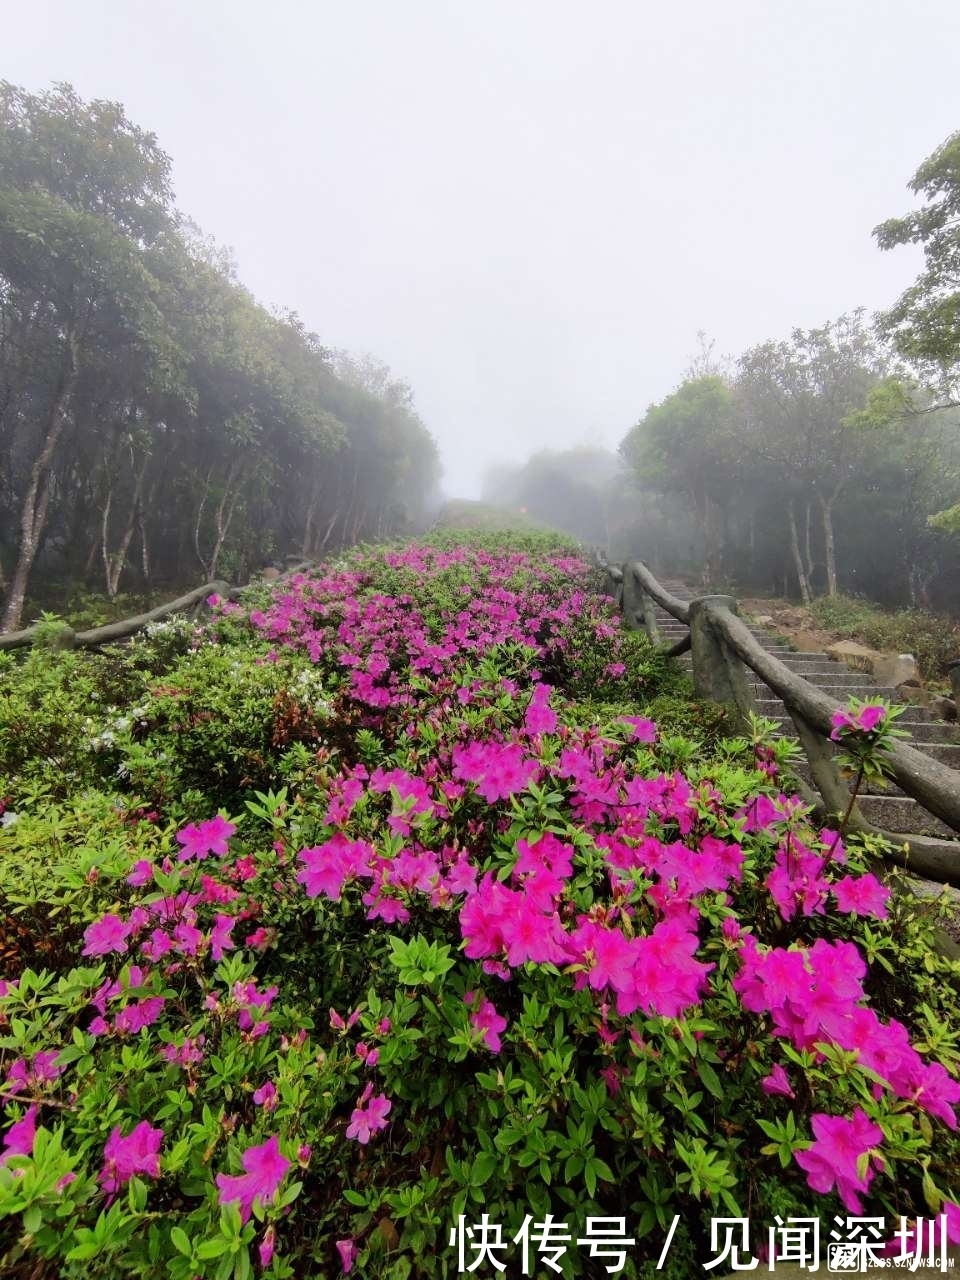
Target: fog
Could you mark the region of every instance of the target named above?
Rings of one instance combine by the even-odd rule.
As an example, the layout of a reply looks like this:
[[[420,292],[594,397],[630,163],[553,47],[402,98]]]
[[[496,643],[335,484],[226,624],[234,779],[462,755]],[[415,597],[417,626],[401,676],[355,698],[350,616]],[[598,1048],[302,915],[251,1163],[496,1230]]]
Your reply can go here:
[[[905,185],[923,158],[960,124],[960,9],[953,0],[808,0],[792,5],[761,0],[664,6],[616,0],[593,7],[554,0],[486,0],[482,5],[433,0],[255,4],[248,0],[166,0],[161,6],[131,0],[39,0],[4,7],[2,76],[33,91],[66,79],[86,98],[118,99],[172,156],[178,206],[236,255],[240,277],[262,302],[294,308],[329,346],[376,354],[413,385],[418,409],[442,447],[447,493],[476,497],[488,465],[587,442],[613,449],[646,407],[677,385],[704,329],[724,353],[814,326],[858,306],[887,307],[917,273],[920,253],[905,249],[883,255],[870,237],[873,225],[914,205]]]

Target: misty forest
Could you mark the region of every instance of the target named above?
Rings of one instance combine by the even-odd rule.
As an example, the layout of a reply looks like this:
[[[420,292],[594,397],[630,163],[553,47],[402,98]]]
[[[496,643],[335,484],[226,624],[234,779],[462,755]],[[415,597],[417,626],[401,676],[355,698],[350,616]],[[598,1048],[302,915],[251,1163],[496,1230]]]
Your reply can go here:
[[[911,246],[923,259],[917,280],[877,315],[858,306],[728,355],[702,332],[668,394],[619,425],[619,448],[547,437],[477,475],[478,498],[449,490],[439,445],[450,425],[424,421],[404,372],[320,329],[326,318],[257,301],[232,254],[174,202],[174,163],[145,121],[61,83],[37,92],[0,81],[0,1272],[17,1280],[118,1277],[225,1280],[522,1274],[681,1280],[754,1268],[796,1278],[838,1258],[943,1275],[960,1242],[960,230],[960,133],[931,142],[899,211],[871,230],[878,256]]]

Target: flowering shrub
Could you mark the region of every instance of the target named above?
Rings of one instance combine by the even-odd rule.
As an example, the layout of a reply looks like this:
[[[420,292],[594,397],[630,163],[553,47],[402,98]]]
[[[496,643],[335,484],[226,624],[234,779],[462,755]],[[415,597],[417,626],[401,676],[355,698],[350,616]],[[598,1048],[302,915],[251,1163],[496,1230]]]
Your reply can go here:
[[[750,741],[697,742],[665,731],[652,712],[672,679],[639,637],[622,633],[572,552],[531,537],[510,547],[438,543],[356,554],[318,576],[298,576],[248,612],[228,605],[189,662],[209,678],[261,674],[267,692],[189,687],[210,706],[248,697],[245,726],[220,726],[234,753],[196,752],[186,799],[137,758],[101,800],[78,792],[55,802],[16,782],[17,823],[1,832],[0,901],[59,944],[20,939],[28,965],[9,946],[0,988],[0,1216],[0,1262],[6,1275],[206,1277],[455,1274],[448,1233],[459,1217],[486,1213],[515,1233],[528,1213],[580,1224],[588,1214],[625,1216],[636,1241],[623,1274],[653,1276],[670,1223],[676,1228],[665,1274],[684,1277],[709,1253],[709,1218],[824,1213],[936,1214],[958,1193],[956,967],[930,953],[931,930],[908,897],[876,878],[867,849],[815,828]],[[142,724],[118,750],[165,749],[177,774],[177,734],[192,732],[168,707],[180,685],[150,667],[129,696],[148,699]],[[49,865],[30,885],[22,870],[39,847]],[[149,784],[149,809],[132,778]],[[263,757],[252,781],[249,750]],[[206,758],[210,793],[198,791]]]

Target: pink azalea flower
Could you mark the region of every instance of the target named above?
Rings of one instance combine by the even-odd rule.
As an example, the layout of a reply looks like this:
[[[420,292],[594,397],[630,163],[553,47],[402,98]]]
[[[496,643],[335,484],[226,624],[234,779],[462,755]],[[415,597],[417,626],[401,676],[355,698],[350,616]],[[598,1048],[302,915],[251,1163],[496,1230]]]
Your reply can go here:
[[[278,1100],[276,1086],[270,1081],[268,1081],[253,1093],[253,1100],[256,1105],[261,1106],[268,1112],[275,1110]]]
[[[135,1175],[142,1173],[154,1178],[160,1177],[159,1152],[164,1136],[162,1129],[151,1127],[147,1121],[142,1121],[124,1138],[119,1127],[113,1129],[104,1147],[104,1163],[98,1179],[103,1190],[111,1196]]]
[[[235,944],[230,934],[235,922],[235,918],[218,912],[215,918],[214,925],[210,935],[210,944],[211,956],[215,962],[219,962],[223,957],[226,951],[234,948]]]
[[[881,705],[869,705],[862,708],[857,717],[857,725],[865,732],[871,732],[886,719],[886,708]]]
[[[191,824],[181,830],[177,835],[178,842],[183,846],[178,856],[178,861],[186,861],[195,858],[203,860],[210,854],[223,857],[227,852],[227,842],[236,830],[236,826],[219,816],[198,824]]]
[[[507,1027],[507,1019],[498,1013],[493,1003],[482,994],[471,991],[465,994],[465,1003],[472,1008],[470,1023],[474,1030],[480,1032],[484,1043],[491,1052],[499,1053],[501,1049],[500,1033]]]
[[[764,1077],[760,1083],[761,1089],[769,1095],[781,1095],[791,1098],[795,1098],[795,1093],[791,1086],[786,1072],[781,1064],[775,1064],[768,1076]]]
[[[146,859],[140,859],[135,863],[132,871],[127,877],[127,883],[134,887],[141,887],[151,882],[153,878],[154,870],[153,863]]]
[[[3,1151],[0,1155],[0,1165],[5,1164],[11,1156],[28,1156],[32,1155],[35,1138],[37,1113],[38,1109],[36,1105],[31,1105],[20,1120],[13,1123],[4,1136]]]
[[[388,1123],[386,1118],[392,1108],[392,1102],[383,1094],[373,1094],[373,1087],[371,1083],[365,1089],[351,1115],[351,1119],[346,1131],[346,1137],[355,1139],[362,1145],[367,1144],[373,1134],[386,1128]]]
[[[239,1201],[241,1219],[244,1223],[249,1219],[255,1199],[264,1204],[272,1202],[280,1185],[290,1166],[290,1161],[283,1156],[279,1149],[279,1138],[274,1136],[261,1145],[248,1148],[240,1159],[245,1171],[242,1175],[217,1174],[216,1181],[219,1191],[219,1202],[223,1204]]]
[[[114,952],[121,953],[128,951],[127,939],[131,931],[130,926],[114,913],[108,913],[99,920],[88,926],[84,933],[85,946],[82,951],[83,956],[96,956]]]
[[[264,1269],[268,1267],[274,1254],[276,1241],[275,1236],[275,1228],[272,1223],[266,1230],[258,1247],[258,1252],[260,1264]]]
[[[475,783],[477,791],[489,804],[501,799],[506,799],[524,789],[539,771],[538,761],[524,758],[522,748],[516,744],[508,745],[475,742],[466,747],[457,745],[453,750],[454,775],[462,780]]]
[[[552,690],[550,686],[543,684],[538,684],[534,692],[525,714],[524,726],[529,734],[554,733],[558,722],[557,713],[549,706]]]
[[[647,718],[632,716],[622,716],[618,719],[632,728],[631,740],[646,744],[655,744],[657,737],[657,727],[655,722]]]
[[[336,1241],[336,1248],[340,1256],[343,1274],[348,1274],[352,1268],[359,1252],[357,1245],[353,1238],[344,1239]]]
[[[838,909],[842,912],[854,912],[860,915],[868,915],[880,920],[888,918],[887,905],[890,895],[890,890],[881,884],[873,874],[869,873],[858,877],[848,876],[832,885],[831,890],[836,900]]]
[[[815,1113],[812,1118],[812,1126],[816,1139],[808,1149],[794,1153],[797,1163],[806,1171],[808,1184],[812,1190],[826,1194],[835,1187],[847,1210],[855,1214],[863,1213],[859,1194],[867,1191],[875,1172],[868,1161],[863,1177],[857,1170],[860,1158],[878,1146],[883,1141],[883,1130],[871,1120],[861,1108],[857,1108],[851,1118]]]

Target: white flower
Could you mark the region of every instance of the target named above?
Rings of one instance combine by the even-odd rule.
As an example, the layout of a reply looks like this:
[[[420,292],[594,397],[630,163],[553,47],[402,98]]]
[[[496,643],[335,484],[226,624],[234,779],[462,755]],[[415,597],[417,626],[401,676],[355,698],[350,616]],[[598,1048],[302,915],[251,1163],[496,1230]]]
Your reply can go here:
[[[11,827],[19,821],[20,815],[14,811],[6,810],[0,817],[0,827],[7,828]]]

